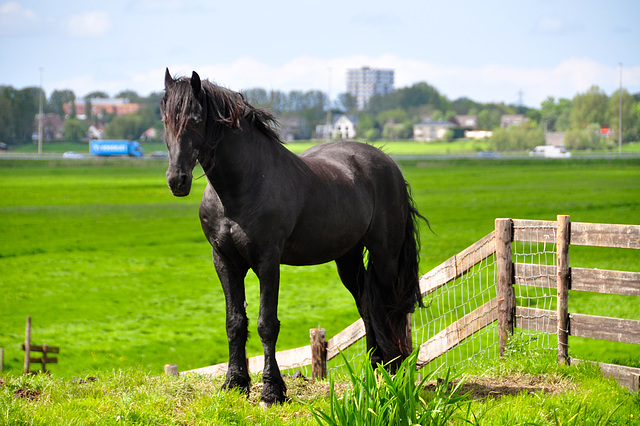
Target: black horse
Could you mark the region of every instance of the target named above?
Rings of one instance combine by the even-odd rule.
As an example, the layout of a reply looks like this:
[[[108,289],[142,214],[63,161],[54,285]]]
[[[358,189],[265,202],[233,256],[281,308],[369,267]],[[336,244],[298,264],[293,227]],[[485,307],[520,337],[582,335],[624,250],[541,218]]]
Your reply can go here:
[[[189,195],[195,163],[200,162],[208,181],[199,211],[203,231],[213,248],[213,261],[226,297],[226,327],[229,345],[229,362],[224,388],[239,388],[248,393],[250,381],[247,367],[245,347],[248,333],[248,320],[246,316],[244,278],[250,268],[255,272],[260,281],[260,303],[257,329],[264,348],[263,390],[260,401],[267,405],[284,401],[286,389],[275,358],[275,348],[280,326],[277,314],[280,264],[309,265],[335,261],[340,278],[354,298],[367,332],[367,347],[371,351],[373,363],[389,363],[392,369],[412,351],[412,344],[408,326],[408,315],[420,301],[418,280],[419,240],[416,223],[421,216],[414,207],[409,188],[399,168],[391,158],[375,147],[355,142],[327,143],[316,146],[297,156],[283,146],[275,130],[276,118],[266,111],[252,107],[240,94],[200,79],[195,71],[190,78],[173,79],[167,68],[165,79],[165,93],[161,106],[166,142],[169,152],[168,185],[175,197]]]

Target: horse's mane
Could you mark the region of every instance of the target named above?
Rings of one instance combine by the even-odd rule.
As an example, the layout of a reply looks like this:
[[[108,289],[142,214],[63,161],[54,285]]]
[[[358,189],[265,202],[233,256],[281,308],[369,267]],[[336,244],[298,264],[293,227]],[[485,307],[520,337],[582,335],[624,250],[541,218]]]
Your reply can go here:
[[[239,129],[241,119],[246,119],[251,126],[255,128],[274,141],[282,142],[276,130],[278,123],[277,118],[271,113],[263,109],[257,108],[248,103],[241,94],[217,85],[205,79],[201,83],[201,91],[203,112],[207,122],[205,139],[216,143],[221,139],[224,129]],[[179,77],[171,89],[167,91],[162,101],[162,107],[164,111],[171,111],[165,116],[166,124],[175,134],[180,134],[186,128],[192,106],[190,101],[193,97],[193,90],[190,83],[190,79],[186,77]]]

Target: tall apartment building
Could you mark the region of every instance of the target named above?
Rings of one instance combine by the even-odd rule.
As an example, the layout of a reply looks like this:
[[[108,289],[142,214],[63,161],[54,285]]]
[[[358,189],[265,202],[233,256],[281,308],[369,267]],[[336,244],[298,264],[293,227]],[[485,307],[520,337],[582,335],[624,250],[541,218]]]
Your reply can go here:
[[[356,100],[358,110],[363,110],[367,105],[372,96],[378,94],[383,95],[389,93],[394,90],[394,70],[376,69],[367,67],[363,67],[359,69],[347,69],[347,92],[351,94]]]

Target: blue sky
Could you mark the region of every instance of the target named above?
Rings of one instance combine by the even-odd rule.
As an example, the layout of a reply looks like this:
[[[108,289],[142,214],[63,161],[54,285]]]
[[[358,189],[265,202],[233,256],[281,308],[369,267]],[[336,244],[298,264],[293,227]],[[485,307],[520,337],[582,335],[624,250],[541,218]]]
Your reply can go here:
[[[524,104],[536,107],[549,95],[570,98],[596,84],[610,94],[618,88],[621,62],[623,86],[632,93],[640,92],[640,0],[587,1],[564,0],[496,1],[385,1],[371,0],[306,2],[285,0],[255,1],[112,0],[105,2],[66,0],[0,1],[0,84],[19,88],[40,84],[40,67],[44,67],[44,87],[48,94],[55,89],[72,89],[79,97],[98,89],[113,95],[128,88],[143,95],[162,90],[165,66],[174,74],[189,75],[194,69],[203,77],[235,90],[257,87],[287,91],[321,89],[335,97],[346,90],[346,69],[366,66],[395,69],[396,88],[425,80],[451,99],[466,96],[478,101],[516,103],[521,95]]]

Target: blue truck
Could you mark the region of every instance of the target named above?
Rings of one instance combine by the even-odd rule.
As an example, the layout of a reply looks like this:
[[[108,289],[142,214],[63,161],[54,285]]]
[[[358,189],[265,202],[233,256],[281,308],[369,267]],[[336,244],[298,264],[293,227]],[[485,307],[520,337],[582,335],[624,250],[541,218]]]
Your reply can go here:
[[[90,143],[90,150],[91,154],[99,156],[125,156],[142,158],[144,153],[142,148],[137,141],[117,140],[92,140]]]

